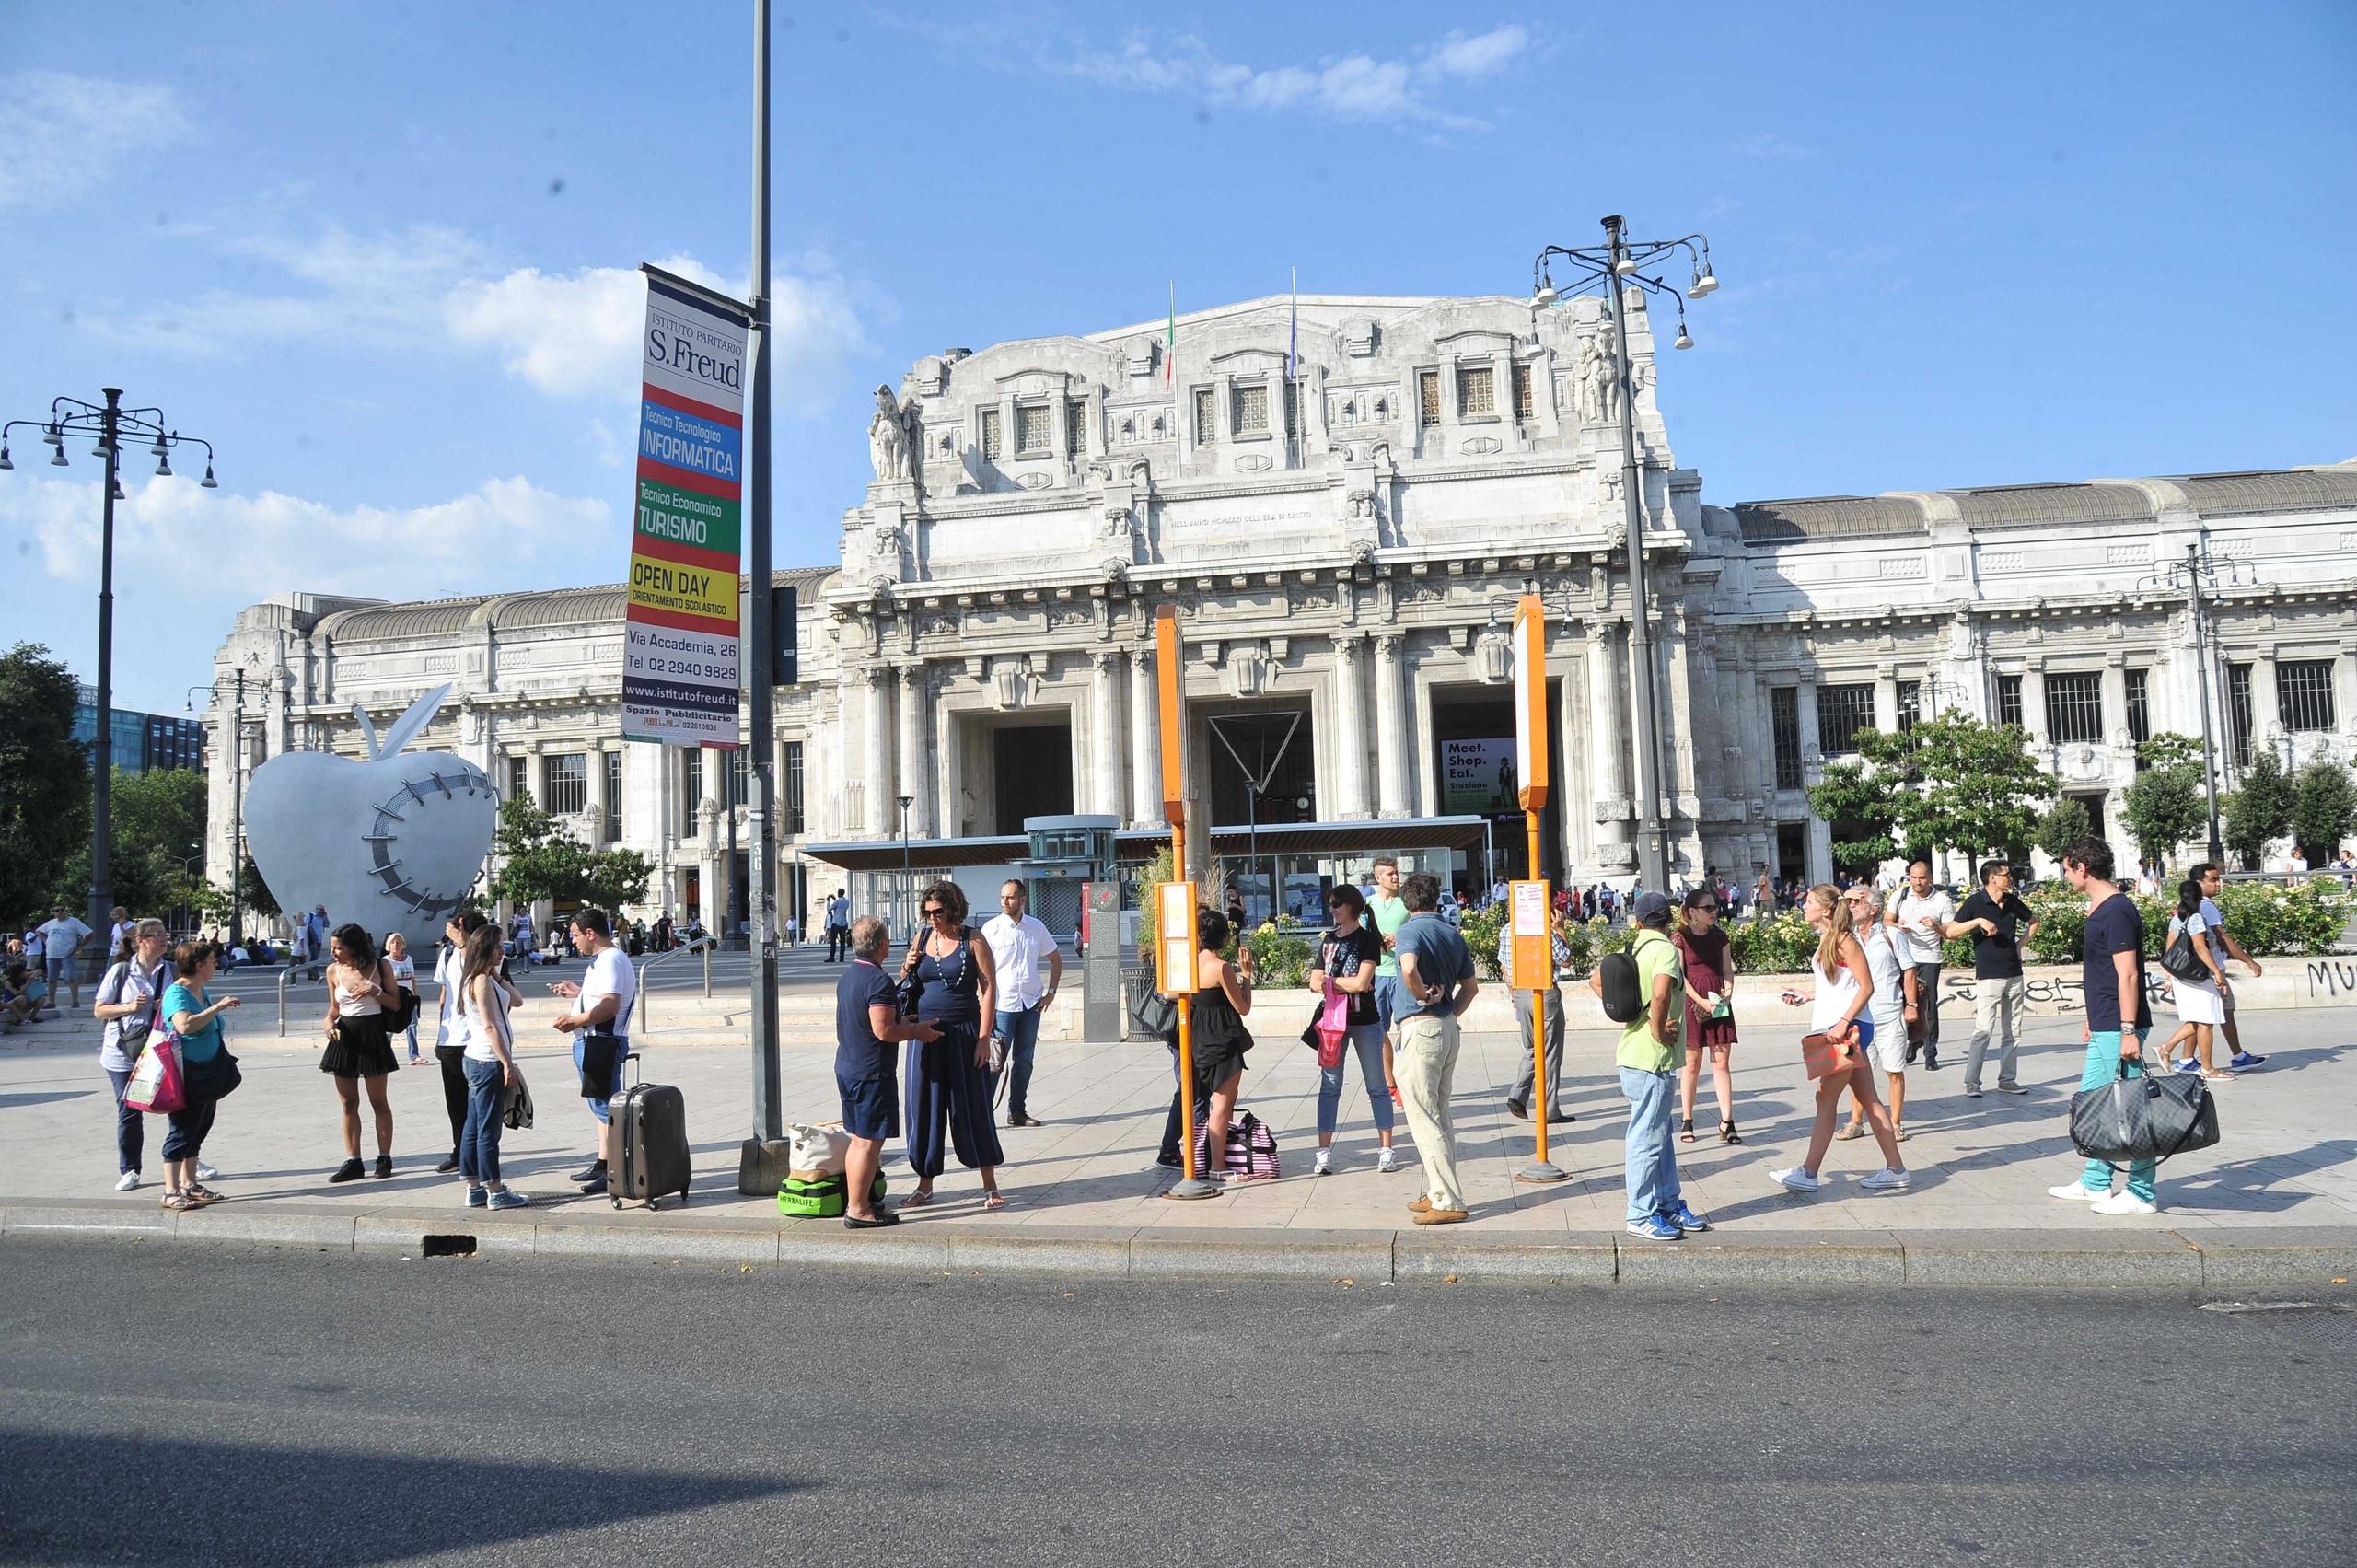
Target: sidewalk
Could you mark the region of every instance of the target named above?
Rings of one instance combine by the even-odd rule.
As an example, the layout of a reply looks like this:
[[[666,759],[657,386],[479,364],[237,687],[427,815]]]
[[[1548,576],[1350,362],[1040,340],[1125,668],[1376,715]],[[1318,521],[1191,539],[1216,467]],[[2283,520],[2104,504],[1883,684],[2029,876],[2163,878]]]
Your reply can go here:
[[[2357,1266],[2356,1016],[2332,1011],[2252,1014],[2250,1043],[2271,1059],[2219,1090],[2224,1141],[2164,1167],[2161,1216],[2103,1221],[2044,1191],[2077,1174],[2063,1122],[2081,1062],[2075,1024],[2035,1024],[2022,1059],[2027,1097],[1964,1097],[1956,1039],[1938,1072],[1910,1074],[1910,1192],[1876,1196],[1855,1184],[1881,1163],[1871,1139],[1834,1144],[1816,1196],[1787,1194],[1766,1173],[1795,1162],[1806,1140],[1810,1102],[1786,1020],[1752,1024],[1735,1055],[1739,1148],[1721,1145],[1707,1074],[1697,1105],[1698,1142],[1679,1148],[1687,1197],[1715,1228],[1678,1245],[1650,1244],[1622,1234],[1621,1106],[1605,1033],[1576,1031],[1567,1040],[1564,1104],[1579,1120],[1552,1129],[1550,1156],[1573,1179],[1541,1188],[1511,1179],[1531,1156],[1533,1128],[1503,1108],[1523,1042],[1503,1033],[1469,1036],[1456,1085],[1462,1169],[1475,1220],[1457,1227],[1411,1227],[1404,1205],[1421,1191],[1403,1120],[1399,1174],[1376,1175],[1365,1091],[1353,1078],[1343,1098],[1335,1175],[1314,1179],[1315,1062],[1273,1016],[1262,1024],[1241,1099],[1276,1131],[1285,1176],[1192,1203],[1162,1199],[1170,1175],[1151,1166],[1171,1086],[1160,1046],[1041,1043],[1030,1109],[1047,1126],[1002,1132],[1010,1209],[984,1216],[974,1176],[951,1166],[935,1205],[889,1233],[852,1236],[832,1221],[782,1221],[772,1202],[735,1193],[737,1145],[749,1130],[749,1071],[741,1049],[650,1046],[652,1077],[684,1089],[698,1169],[692,1204],[652,1214],[581,1198],[564,1179],[592,1145],[548,1001],[532,1001],[517,1020],[539,1124],[505,1140],[505,1174],[535,1207],[502,1216],[462,1208],[458,1180],[431,1171],[448,1145],[435,1064],[394,1075],[396,1176],[330,1188],[323,1178],[342,1158],[333,1094],[309,1042],[281,1041],[256,1017],[232,1039],[247,1074],[206,1147],[231,1202],[180,1217],[157,1208],[161,1119],[150,1119],[147,1186],[113,1194],[112,1109],[87,1023],[61,1019],[0,1040],[0,1225],[415,1249],[427,1232],[471,1235],[480,1247],[774,1262],[816,1260],[920,1267],[1017,1267],[1089,1272],[1288,1273],[1372,1280],[1423,1274],[1715,1282],[1727,1278],[2203,1284],[2270,1280],[2325,1287]],[[834,1120],[830,1047],[797,1038],[785,1052],[788,1119]],[[911,1183],[894,1144],[887,1168],[896,1200]]]

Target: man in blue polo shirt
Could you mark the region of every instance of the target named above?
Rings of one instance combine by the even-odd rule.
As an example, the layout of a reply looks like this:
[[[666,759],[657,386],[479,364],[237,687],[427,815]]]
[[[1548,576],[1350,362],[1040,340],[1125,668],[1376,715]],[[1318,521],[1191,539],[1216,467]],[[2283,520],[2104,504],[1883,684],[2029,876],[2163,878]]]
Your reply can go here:
[[[1454,1073],[1460,1047],[1458,1019],[1480,990],[1472,959],[1458,930],[1439,917],[1437,878],[1421,873],[1405,878],[1400,894],[1407,916],[1397,931],[1395,945],[1399,964],[1395,1072],[1401,1088],[1405,1113],[1426,1178],[1426,1194],[1410,1205],[1416,1225],[1459,1224],[1469,1217],[1457,1171],[1451,1106]]]
[[[930,1042],[940,1038],[936,1025],[900,1016],[894,977],[879,964],[888,947],[888,934],[882,919],[865,915],[850,925],[848,942],[852,961],[837,983],[836,1033],[838,1043],[835,1069],[844,1127],[850,1138],[845,1165],[847,1229],[875,1228],[899,1224],[897,1214],[874,1206],[872,1194],[885,1141],[900,1133],[895,1045],[905,1040]]]

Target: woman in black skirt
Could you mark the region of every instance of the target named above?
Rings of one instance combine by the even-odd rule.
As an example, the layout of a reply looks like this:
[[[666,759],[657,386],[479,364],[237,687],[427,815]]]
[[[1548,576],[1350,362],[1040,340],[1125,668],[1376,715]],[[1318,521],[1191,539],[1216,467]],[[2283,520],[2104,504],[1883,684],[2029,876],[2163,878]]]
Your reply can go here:
[[[386,1077],[399,1067],[387,1029],[386,1005],[400,1006],[399,993],[389,964],[378,958],[367,931],[349,923],[333,931],[329,941],[331,962],[325,978],[330,998],[325,1028],[328,1040],[319,1068],[332,1076],[341,1106],[345,1161],[328,1179],[337,1183],[358,1179],[365,1172],[360,1155],[359,1088],[364,1082],[374,1116],[377,1154],[374,1173],[378,1179],[391,1177],[392,1113],[386,1094]]]

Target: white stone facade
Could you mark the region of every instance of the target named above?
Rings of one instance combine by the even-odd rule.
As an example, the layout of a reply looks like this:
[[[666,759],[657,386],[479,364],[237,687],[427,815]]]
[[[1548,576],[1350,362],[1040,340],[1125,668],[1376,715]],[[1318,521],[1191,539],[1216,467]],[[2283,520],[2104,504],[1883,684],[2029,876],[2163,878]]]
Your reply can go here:
[[[1179,318],[1175,366],[1160,322],[921,358],[869,432],[880,477],[843,518],[841,567],[799,572],[802,683],[780,691],[773,756],[785,796],[790,747],[802,776],[784,845],[898,836],[902,795],[916,840],[1004,834],[1019,805],[1160,821],[1150,621],[1158,604],[1179,608],[1191,722],[1187,761],[1202,784],[1225,767],[1211,718],[1299,712],[1309,749],[1303,817],[1331,821],[1445,815],[1439,740],[1488,726],[1510,679],[1504,629],[1521,592],[1544,596],[1560,740],[1547,869],[1585,883],[1633,871],[1628,596],[1617,405],[1601,302],[1318,296],[1266,299]],[[1677,466],[1657,404],[1652,334],[1632,294],[1631,339],[1673,874],[1829,871],[1830,834],[1805,806],[1829,732],[1952,709],[2024,719],[2065,789],[2088,796],[2116,840],[2132,728],[2200,732],[2186,596],[2161,577],[2197,541],[2223,576],[2212,603],[2223,736],[2247,708],[2249,742],[2297,758],[2357,753],[2357,467],[1705,506],[1697,472]],[[662,869],[665,901],[717,918],[726,873],[722,759],[619,740],[620,588],[597,587],[391,607],[301,598],[245,610],[217,662],[249,668],[250,745],[358,748],[348,705],[383,716],[444,679],[458,691],[426,738],[547,798],[549,759],[585,758],[584,836],[638,848]],[[226,808],[215,810],[213,865],[226,865]],[[223,794],[230,756],[217,727],[209,754]]]

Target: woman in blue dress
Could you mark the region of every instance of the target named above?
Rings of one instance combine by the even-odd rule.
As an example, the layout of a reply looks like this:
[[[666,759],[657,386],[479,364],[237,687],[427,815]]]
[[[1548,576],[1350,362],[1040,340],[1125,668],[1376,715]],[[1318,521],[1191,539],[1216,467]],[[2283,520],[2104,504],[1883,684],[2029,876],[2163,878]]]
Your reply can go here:
[[[985,1211],[1005,1207],[994,1173],[1003,1157],[994,1122],[989,1061],[990,1041],[981,1021],[994,1016],[995,983],[992,951],[980,932],[964,924],[968,901],[957,884],[944,880],[926,887],[920,903],[920,935],[911,947],[900,975],[922,985],[915,1010],[918,1019],[938,1025],[939,1036],[932,1041],[911,1041],[906,1048],[904,1136],[917,1187],[900,1206],[914,1207],[933,1202],[935,1182],[944,1167],[945,1138],[962,1166],[980,1170]]]

